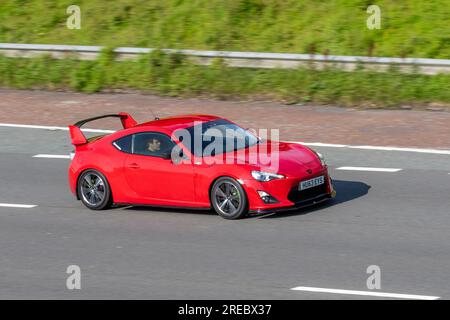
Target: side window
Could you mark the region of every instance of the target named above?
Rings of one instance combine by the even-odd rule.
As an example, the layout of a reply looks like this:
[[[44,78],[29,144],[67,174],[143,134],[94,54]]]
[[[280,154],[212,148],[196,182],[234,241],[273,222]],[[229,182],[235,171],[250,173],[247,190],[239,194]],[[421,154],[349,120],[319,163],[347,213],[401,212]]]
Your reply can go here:
[[[170,157],[172,150],[176,145],[167,135],[155,132],[146,132],[144,133],[138,133],[133,135],[132,146],[132,150],[133,154],[145,155],[165,158]]]
[[[128,135],[128,136],[123,137],[113,142],[113,145],[119,150],[126,153],[132,153],[132,135]]]

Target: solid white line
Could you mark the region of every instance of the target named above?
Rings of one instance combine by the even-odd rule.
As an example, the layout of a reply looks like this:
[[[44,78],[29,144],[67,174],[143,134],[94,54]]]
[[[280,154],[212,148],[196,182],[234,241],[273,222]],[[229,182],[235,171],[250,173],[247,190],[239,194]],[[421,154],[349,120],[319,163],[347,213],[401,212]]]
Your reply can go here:
[[[348,148],[355,149],[371,150],[388,151],[395,151],[410,152],[421,153],[440,154],[449,154],[450,156],[450,150],[429,149],[413,148],[390,147],[372,146],[348,146]]]
[[[426,300],[436,300],[441,297],[433,296],[415,295],[409,294],[387,293],[386,292],[366,291],[345,290],[337,289],[333,289],[310,287],[295,287],[290,290],[301,291],[311,292],[326,293],[340,294],[349,295],[354,295],[369,296],[391,298],[407,299]]]
[[[32,125],[14,124],[4,123],[0,123],[0,127],[4,127],[23,128],[37,129],[56,130],[63,130],[68,131],[68,127],[47,126]]]
[[[300,142],[294,141],[292,141],[290,142],[302,144],[309,146],[324,147],[345,148],[347,148],[349,147],[348,145],[338,144],[318,143],[320,142],[312,143]]]
[[[340,144],[334,144],[315,142],[308,142],[290,141],[286,141],[289,142],[301,144],[308,146],[325,147],[358,149],[369,150],[388,151],[409,152],[422,153],[435,154],[450,155],[450,150],[438,149],[416,148],[399,147],[381,146],[359,146]],[[0,127],[26,128],[37,129],[42,129],[55,131],[57,130],[64,131],[68,131],[68,127],[52,126],[28,125],[18,124],[0,123]],[[83,132],[102,133],[114,133],[114,130],[90,129],[82,129]]]
[[[450,150],[433,149],[419,148],[395,147],[387,146],[359,146],[351,145],[337,144],[333,144],[314,142],[315,143],[310,142],[288,141],[289,142],[301,144],[308,146],[323,147],[341,148],[358,149],[367,150],[386,151],[409,152],[435,154],[450,155]]]
[[[379,172],[398,172],[402,170],[403,169],[391,168],[381,168],[363,167],[338,167],[340,168],[336,168],[336,170],[355,171],[360,171]]]
[[[70,159],[70,155],[59,155],[43,154],[36,154],[38,155],[34,155],[33,158],[45,158],[62,159]]]
[[[4,203],[0,203],[0,207],[4,207],[17,208],[25,208],[27,209],[37,207],[37,205],[33,205],[17,204],[12,204]]]
[[[60,131],[69,131],[68,127],[50,126],[31,125],[15,124],[4,123],[0,123],[0,127],[24,128],[35,129],[41,129],[55,131],[59,130]],[[111,133],[115,132],[114,130],[110,130],[92,129],[83,129],[85,128],[81,129],[83,132],[104,133]]]

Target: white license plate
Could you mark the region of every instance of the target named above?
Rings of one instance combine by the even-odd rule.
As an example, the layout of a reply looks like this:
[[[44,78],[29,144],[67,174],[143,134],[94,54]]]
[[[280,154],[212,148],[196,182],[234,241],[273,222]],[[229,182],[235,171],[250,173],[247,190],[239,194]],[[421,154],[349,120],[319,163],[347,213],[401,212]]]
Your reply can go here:
[[[301,182],[299,186],[299,190],[303,190],[315,187],[319,185],[324,184],[325,180],[325,178],[324,176],[320,176],[309,180],[303,181]]]

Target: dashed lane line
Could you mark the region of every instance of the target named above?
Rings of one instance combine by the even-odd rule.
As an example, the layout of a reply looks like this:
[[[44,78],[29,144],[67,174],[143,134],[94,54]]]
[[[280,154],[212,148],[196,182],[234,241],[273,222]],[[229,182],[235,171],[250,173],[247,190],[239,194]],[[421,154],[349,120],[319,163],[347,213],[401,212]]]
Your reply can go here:
[[[60,155],[42,154],[36,154],[38,155],[34,155],[33,158],[40,158],[57,159],[70,159],[70,155]]]
[[[436,300],[441,298],[437,296],[430,296],[409,294],[389,293],[385,292],[373,291],[360,291],[352,290],[332,289],[326,288],[308,287],[304,287],[301,286],[297,287],[291,288],[291,290],[298,291],[310,292],[319,293],[340,294],[345,295],[354,295],[367,296],[387,298],[407,299],[420,300]]]
[[[36,205],[20,204],[1,203],[0,202],[0,207],[15,208],[21,208],[30,209],[38,206]]]
[[[364,167],[352,167],[348,166],[350,167],[339,167],[334,170],[353,171],[358,171],[377,172],[385,172],[392,173],[401,171],[404,169],[396,168],[384,168]]]

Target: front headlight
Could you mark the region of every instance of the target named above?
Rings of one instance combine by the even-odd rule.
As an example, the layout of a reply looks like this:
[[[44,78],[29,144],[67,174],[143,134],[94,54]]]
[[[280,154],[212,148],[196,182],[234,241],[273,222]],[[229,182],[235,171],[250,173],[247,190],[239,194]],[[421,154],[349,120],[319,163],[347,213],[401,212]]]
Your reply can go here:
[[[281,179],[285,178],[285,176],[280,174],[271,173],[259,171],[252,171],[251,173],[253,178],[258,181],[265,182],[270,181],[276,179]]]

